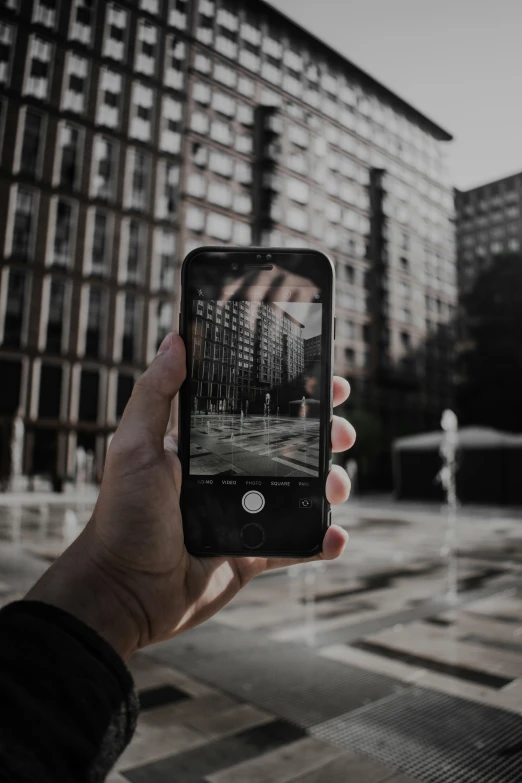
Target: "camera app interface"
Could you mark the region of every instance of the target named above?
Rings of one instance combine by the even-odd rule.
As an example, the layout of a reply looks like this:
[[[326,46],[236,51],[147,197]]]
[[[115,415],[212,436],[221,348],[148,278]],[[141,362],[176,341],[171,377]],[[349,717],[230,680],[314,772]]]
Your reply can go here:
[[[320,440],[322,306],[319,291],[311,287],[300,288],[299,301],[288,301],[296,297],[294,288],[262,288],[257,291],[254,285],[247,300],[241,290],[217,300],[214,289],[199,288],[191,302],[191,368],[190,476],[317,478],[319,474]],[[309,500],[303,498],[303,509]]]

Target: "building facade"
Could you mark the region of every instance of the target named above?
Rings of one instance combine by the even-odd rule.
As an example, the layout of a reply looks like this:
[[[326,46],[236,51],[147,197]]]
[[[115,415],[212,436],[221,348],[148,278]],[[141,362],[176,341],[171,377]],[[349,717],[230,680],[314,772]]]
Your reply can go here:
[[[272,412],[277,412],[278,391],[283,391],[286,399],[286,389],[292,388],[292,382],[303,374],[305,363],[302,324],[275,304],[244,301],[206,301],[198,300],[193,303],[192,324],[193,346],[191,376],[194,413],[264,413],[268,393]]]
[[[522,245],[522,216],[520,207],[522,200],[522,172],[488,183],[466,191],[456,191],[457,249],[459,291],[464,294],[470,291],[478,275],[489,266],[494,256],[509,252],[519,252]]]
[[[426,383],[426,366],[448,367],[436,334],[452,319],[456,293],[452,192],[444,159],[449,134],[336,52],[260,0],[247,3],[230,0],[71,0],[4,0],[0,28],[0,142],[0,266],[0,379],[7,392],[0,407],[4,463],[12,418],[19,411],[25,423],[24,471],[73,474],[77,446],[93,451],[101,469],[108,439],[119,419],[135,378],[152,358],[163,335],[176,323],[179,262],[190,249],[203,244],[314,246],[330,254],[337,268],[337,331],[335,358],[337,371],[350,377],[358,399],[392,424],[408,414],[413,402],[428,422],[445,404],[444,388]]]

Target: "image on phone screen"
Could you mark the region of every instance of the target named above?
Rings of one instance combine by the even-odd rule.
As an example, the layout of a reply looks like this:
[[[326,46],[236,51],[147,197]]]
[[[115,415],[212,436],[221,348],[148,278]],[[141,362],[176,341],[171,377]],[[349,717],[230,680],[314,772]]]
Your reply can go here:
[[[263,291],[263,301],[203,298],[203,290],[200,298],[192,300],[191,337],[192,344],[190,373],[191,405],[190,440],[190,476],[254,476],[317,477],[319,473],[320,437],[322,304],[318,302],[271,300],[270,291]]]

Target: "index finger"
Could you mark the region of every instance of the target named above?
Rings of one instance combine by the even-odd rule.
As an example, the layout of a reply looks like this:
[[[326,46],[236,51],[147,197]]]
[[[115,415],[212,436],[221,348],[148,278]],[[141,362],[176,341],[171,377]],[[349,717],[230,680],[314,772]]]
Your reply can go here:
[[[348,381],[344,378],[339,376],[334,376],[333,381],[333,407],[337,406],[341,404],[347,400],[350,394],[350,385]]]

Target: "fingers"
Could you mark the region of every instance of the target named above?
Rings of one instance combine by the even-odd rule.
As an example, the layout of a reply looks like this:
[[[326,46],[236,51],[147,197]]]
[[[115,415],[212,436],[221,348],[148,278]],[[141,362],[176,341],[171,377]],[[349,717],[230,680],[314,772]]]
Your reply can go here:
[[[347,400],[350,394],[350,384],[346,379],[339,376],[334,376],[333,381],[333,406],[335,407],[341,404]]]
[[[345,451],[354,445],[356,438],[356,432],[352,425],[346,420],[338,416],[334,416],[332,420],[331,429],[331,443],[332,451],[336,453]]]
[[[163,442],[170,415],[172,401],[179,389],[186,375],[186,360],[184,343],[178,335],[169,334],[163,342],[154,360],[135,385],[119,426],[113,440],[120,446],[148,442],[154,444],[160,452],[163,448]]]
[[[348,533],[342,528],[336,525],[332,525],[326,532],[323,542],[323,549],[321,553],[311,558],[275,558],[267,559],[265,570],[269,571],[309,562],[320,561],[327,561],[337,559],[343,552],[348,541]]]
[[[351,483],[349,478],[345,471],[339,466],[333,465],[326,481],[326,497],[329,503],[333,505],[341,504],[347,500],[349,496],[351,487]]]

